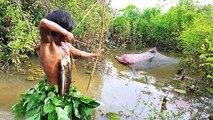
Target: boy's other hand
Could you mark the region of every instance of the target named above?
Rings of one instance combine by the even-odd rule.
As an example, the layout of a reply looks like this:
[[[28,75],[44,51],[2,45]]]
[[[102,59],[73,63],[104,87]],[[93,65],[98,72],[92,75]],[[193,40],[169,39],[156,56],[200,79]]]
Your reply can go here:
[[[70,42],[74,40],[74,37],[72,33],[68,32],[65,36],[65,42]]]
[[[96,57],[99,57],[104,50],[105,49],[97,49],[95,53],[96,53]]]

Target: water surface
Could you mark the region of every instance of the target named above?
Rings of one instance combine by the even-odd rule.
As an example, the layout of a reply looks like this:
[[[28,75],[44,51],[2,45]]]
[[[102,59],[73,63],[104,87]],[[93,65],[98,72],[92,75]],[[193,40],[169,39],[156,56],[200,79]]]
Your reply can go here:
[[[150,118],[154,116],[159,116],[161,109],[162,99],[166,96],[169,100],[166,105],[167,109],[169,112],[170,119],[189,119],[193,116],[200,118],[207,118],[209,114],[213,112],[212,106],[213,100],[207,97],[199,97],[189,96],[171,91],[166,91],[161,88],[169,86],[172,82],[178,66],[174,65],[147,70],[139,71],[139,75],[135,76],[129,67],[118,63],[114,58],[115,55],[120,55],[126,53],[126,51],[111,51],[105,53],[101,58],[96,71],[92,79],[88,90],[86,89],[89,82],[90,73],[93,65],[94,60],[90,59],[79,59],[75,61],[77,68],[77,74],[73,73],[73,79],[76,81],[71,85],[75,85],[80,92],[87,97],[91,97],[105,104],[96,108],[95,119],[100,120],[108,120],[107,113],[112,112],[118,113],[121,117],[121,120],[141,120],[146,118]],[[26,78],[30,75],[21,75],[14,72],[4,73],[6,72],[1,72],[0,77],[0,120],[13,120],[13,117],[11,113],[11,106],[18,102],[19,95],[39,82],[38,80],[32,81],[27,81]],[[190,107],[189,109],[185,109],[181,107],[176,104],[176,100],[183,100],[189,103]],[[31,60],[35,64],[40,65],[36,57]],[[178,86],[171,86],[175,88]],[[185,89],[183,88],[176,88],[179,89]],[[41,69],[40,67],[37,69]]]

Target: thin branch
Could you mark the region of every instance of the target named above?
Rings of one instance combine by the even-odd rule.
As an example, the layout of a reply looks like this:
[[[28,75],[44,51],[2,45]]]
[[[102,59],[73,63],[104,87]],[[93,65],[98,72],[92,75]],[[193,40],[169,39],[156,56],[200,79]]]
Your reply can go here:
[[[102,6],[103,4],[102,12],[102,16],[101,27],[100,36],[99,47],[100,51],[102,47],[102,43],[104,39],[104,21],[105,17],[104,19],[105,15],[104,17],[105,11],[105,0],[102,0]],[[96,67],[99,57],[97,57],[95,62],[93,68],[89,81],[89,82],[87,86],[87,91],[89,89],[90,83],[92,78],[94,74],[94,72],[96,68]]]

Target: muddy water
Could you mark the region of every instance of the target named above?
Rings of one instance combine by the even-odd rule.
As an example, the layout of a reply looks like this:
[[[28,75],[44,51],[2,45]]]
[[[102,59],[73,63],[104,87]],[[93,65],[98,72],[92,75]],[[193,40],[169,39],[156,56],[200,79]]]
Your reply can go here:
[[[121,117],[121,120],[140,120],[148,118],[158,117],[160,114],[162,101],[163,97],[167,96],[168,101],[166,105],[167,109],[169,112],[168,116],[170,116],[170,119],[188,119],[193,116],[199,118],[207,118],[209,114],[213,112],[212,107],[213,100],[209,98],[205,97],[201,97],[197,98],[192,96],[186,96],[182,94],[171,91],[166,91],[161,88],[171,85],[170,84],[173,80],[177,67],[177,65],[168,66],[144,71],[138,71],[139,75],[135,76],[132,72],[130,68],[122,65],[115,61],[113,57],[115,55],[120,55],[127,52],[123,51],[120,52],[116,51],[112,51],[104,54],[99,63],[96,71],[92,79],[88,90],[86,89],[88,84],[91,70],[93,65],[92,60],[76,60],[77,74],[73,71],[73,78],[75,81],[73,85],[77,86],[77,88],[83,95],[94,98],[105,104],[100,106],[96,109],[95,118],[97,120],[108,120],[107,113],[112,112],[118,113]],[[39,82],[37,81],[25,81],[27,75],[22,75],[11,72],[9,73],[5,73],[1,72],[0,77],[0,120],[14,120],[10,110],[11,106],[17,102],[20,94],[33,86]],[[189,103],[190,108],[188,109],[183,108],[176,104],[176,100],[183,100]],[[33,58],[34,64],[39,64],[38,60]],[[171,86],[175,88],[178,86]],[[176,88],[179,89],[184,89],[182,88]],[[168,119],[169,117],[165,117]]]
[[[1,72],[0,75],[0,120],[13,120],[13,118],[11,114],[11,106],[15,104],[18,101],[20,93],[22,93],[24,92],[31,87],[32,87],[38,82],[36,81],[27,81],[25,80],[27,76],[25,75],[21,75],[16,73],[10,72],[9,73]]]

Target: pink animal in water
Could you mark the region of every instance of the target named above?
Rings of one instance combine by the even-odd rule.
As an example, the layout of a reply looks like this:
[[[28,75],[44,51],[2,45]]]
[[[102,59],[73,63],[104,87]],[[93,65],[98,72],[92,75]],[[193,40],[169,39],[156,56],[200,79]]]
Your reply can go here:
[[[151,62],[153,58],[154,58],[156,54],[158,54],[158,52],[157,52],[155,47],[151,49],[150,49],[145,52],[138,54],[125,54],[120,57],[119,56],[115,56],[115,59],[121,63],[127,65],[129,65],[140,62],[141,61],[149,61]]]
[[[142,69],[146,69],[158,67],[163,66],[167,66],[173,64],[177,64],[178,62],[178,60],[173,58],[171,58],[159,53],[156,49],[156,47],[153,48],[148,50],[142,53],[136,54],[125,54],[120,57],[119,56],[115,56],[115,59],[119,62],[125,65],[127,65],[134,69],[138,69],[136,70]]]

